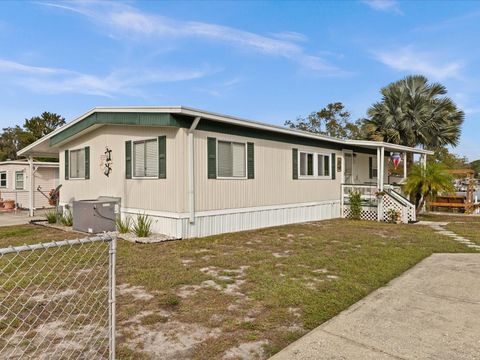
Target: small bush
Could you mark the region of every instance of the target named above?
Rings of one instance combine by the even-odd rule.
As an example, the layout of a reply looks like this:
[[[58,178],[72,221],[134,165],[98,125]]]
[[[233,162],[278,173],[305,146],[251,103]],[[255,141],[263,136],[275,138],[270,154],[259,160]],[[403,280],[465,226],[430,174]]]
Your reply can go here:
[[[49,224],[53,224],[57,223],[57,214],[56,210],[53,210],[46,212],[45,216]]]
[[[356,220],[360,220],[361,216],[362,205],[361,202],[361,195],[359,191],[351,191],[349,195],[350,209],[351,213],[349,217]]]
[[[400,211],[396,210],[392,208],[387,211],[387,217],[389,221],[389,222],[394,223],[401,220],[401,215]]]
[[[70,209],[68,209],[61,215],[60,220],[61,224],[62,224],[65,226],[73,226],[73,215]]]
[[[126,217],[125,220],[122,220],[119,216],[116,220],[116,225],[117,231],[121,234],[125,234],[131,231],[131,219],[130,217]]]
[[[146,237],[150,236],[152,232],[151,230],[152,220],[148,215],[144,214],[138,214],[135,222],[132,229],[133,233],[138,237]]]

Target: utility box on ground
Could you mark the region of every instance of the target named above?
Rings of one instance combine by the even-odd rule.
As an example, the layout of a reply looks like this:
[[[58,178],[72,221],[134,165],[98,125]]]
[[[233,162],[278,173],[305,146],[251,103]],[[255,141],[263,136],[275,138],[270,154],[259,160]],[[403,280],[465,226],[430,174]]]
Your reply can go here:
[[[120,204],[119,200],[112,198],[107,198],[103,197],[95,200],[82,200],[73,202],[73,229],[79,231],[90,233],[100,233],[106,231],[116,231],[116,219],[119,214],[120,208]]]

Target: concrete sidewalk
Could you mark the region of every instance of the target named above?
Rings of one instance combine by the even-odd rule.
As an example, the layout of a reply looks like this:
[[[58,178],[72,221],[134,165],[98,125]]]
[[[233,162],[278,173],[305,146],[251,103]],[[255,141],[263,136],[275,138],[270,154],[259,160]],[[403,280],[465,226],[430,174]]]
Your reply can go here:
[[[480,359],[480,254],[435,254],[426,259],[384,287],[374,292],[334,318],[320,326],[274,356],[270,360],[344,359]]]
[[[35,211],[35,217],[29,218],[28,211],[24,210],[19,210],[15,213],[16,212],[0,212],[0,227],[5,226],[11,226],[28,224],[30,220],[35,219],[43,219],[45,214],[46,210],[43,209]]]

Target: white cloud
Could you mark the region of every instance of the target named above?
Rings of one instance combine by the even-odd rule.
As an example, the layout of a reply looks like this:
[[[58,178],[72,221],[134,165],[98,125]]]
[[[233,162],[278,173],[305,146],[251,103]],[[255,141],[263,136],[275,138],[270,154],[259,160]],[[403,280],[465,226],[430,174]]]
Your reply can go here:
[[[400,8],[398,2],[394,0],[362,0],[362,4],[363,3],[367,5],[371,8],[378,11],[388,12],[392,12],[400,15],[404,15]]]
[[[9,81],[14,85],[19,85],[34,92],[51,94],[72,93],[112,97],[118,94],[141,95],[141,86],[157,83],[174,82],[196,79],[206,76],[217,70],[207,68],[195,70],[169,68],[139,71],[125,70],[117,70],[105,76],[98,76],[60,68],[32,66],[0,58],[0,78],[4,81]]]
[[[444,57],[437,54],[415,50],[412,46],[407,46],[388,51],[380,51],[374,53],[375,58],[379,61],[393,69],[399,71],[421,74],[436,79],[441,80],[449,78],[459,78],[464,65],[462,61],[438,61]]]
[[[44,5],[60,8],[78,13],[88,17],[95,23],[107,26],[109,30],[126,37],[139,36],[143,38],[153,37],[174,39],[187,38],[196,38],[213,41],[262,54],[285,58],[324,75],[331,76],[345,75],[346,72],[331,64],[321,57],[316,55],[310,54],[297,43],[306,41],[305,35],[293,32],[284,32],[267,36],[226,26],[196,21],[180,21],[163,16],[150,14],[123,3],[88,1],[63,4],[40,3]]]

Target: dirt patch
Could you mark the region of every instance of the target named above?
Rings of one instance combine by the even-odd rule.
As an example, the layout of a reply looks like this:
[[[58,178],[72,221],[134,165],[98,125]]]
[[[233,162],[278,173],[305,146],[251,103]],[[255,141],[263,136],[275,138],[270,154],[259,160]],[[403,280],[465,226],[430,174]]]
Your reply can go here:
[[[135,300],[146,301],[150,300],[154,298],[154,295],[146,291],[144,287],[142,286],[132,286],[128,284],[122,284],[117,286],[117,288],[119,295],[123,296],[128,295],[132,296]]]
[[[264,359],[264,348],[263,350],[264,345],[268,344],[268,342],[264,340],[261,341],[249,342],[240,344],[239,346],[228,349],[225,353],[223,357],[224,360],[231,359],[251,360],[256,359]]]
[[[131,336],[125,343],[129,347],[133,350],[139,350],[146,353],[155,359],[170,359],[189,358],[192,356],[195,346],[200,343],[212,338],[217,338],[221,332],[218,328],[211,329],[197,324],[189,324],[176,321],[169,321],[165,323],[157,323],[151,326],[137,325],[131,326],[128,330]]]

